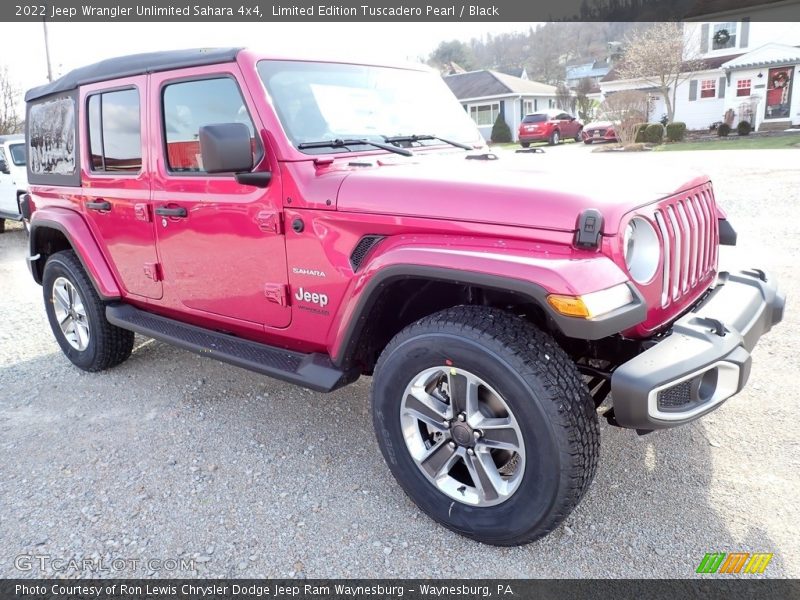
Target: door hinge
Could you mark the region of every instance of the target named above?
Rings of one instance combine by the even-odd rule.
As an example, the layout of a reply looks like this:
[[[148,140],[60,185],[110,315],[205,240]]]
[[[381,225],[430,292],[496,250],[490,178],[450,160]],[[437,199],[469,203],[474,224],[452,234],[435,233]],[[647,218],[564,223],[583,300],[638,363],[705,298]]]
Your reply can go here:
[[[160,263],[144,263],[144,270],[145,276],[151,279],[155,282],[163,281],[163,275]]]
[[[138,203],[134,205],[135,216],[136,220],[147,222],[151,221],[150,211],[148,205],[144,203]]]
[[[265,232],[271,232],[277,234],[282,234],[282,213],[271,211],[262,211],[257,214],[257,222],[260,229]]]
[[[265,294],[269,302],[275,303],[281,306],[288,306],[288,293],[286,284],[270,284],[265,284]]]

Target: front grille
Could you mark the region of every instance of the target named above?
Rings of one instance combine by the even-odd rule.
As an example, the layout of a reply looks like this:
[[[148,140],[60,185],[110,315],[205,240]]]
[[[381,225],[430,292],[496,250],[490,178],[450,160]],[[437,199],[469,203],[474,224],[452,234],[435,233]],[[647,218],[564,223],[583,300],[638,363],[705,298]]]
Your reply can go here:
[[[706,279],[707,275],[716,269],[718,246],[718,223],[713,193],[710,183],[686,193],[676,196],[661,204],[654,214],[663,240],[664,251],[662,255],[663,264],[661,305],[665,308],[685,295],[692,293],[698,284]]]
[[[692,401],[691,389],[692,387],[692,381],[691,379],[658,392],[657,401],[659,410],[679,408],[688,404]]]

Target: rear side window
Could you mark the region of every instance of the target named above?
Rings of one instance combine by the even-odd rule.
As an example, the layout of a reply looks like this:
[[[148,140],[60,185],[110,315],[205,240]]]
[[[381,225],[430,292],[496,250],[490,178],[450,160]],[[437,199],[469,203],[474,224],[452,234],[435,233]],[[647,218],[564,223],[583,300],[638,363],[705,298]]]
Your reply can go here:
[[[75,124],[75,102],[74,93],[60,96],[52,96],[28,103],[27,120],[27,134],[28,178],[30,183],[50,185],[80,185],[80,179],[76,164],[77,142]]]
[[[237,84],[233,79],[226,77],[212,79],[188,81],[166,85],[163,92],[163,117],[168,169],[174,172],[204,173],[199,141],[199,130],[204,125],[231,123],[244,123],[250,130],[252,151],[254,156],[253,164],[257,163],[263,154],[261,145],[255,134],[255,129]]]
[[[532,114],[524,116],[523,123],[532,123],[543,122],[547,120],[547,115],[543,114]]]
[[[92,170],[103,172],[139,172],[142,166],[141,121],[138,90],[133,89],[124,90],[95,94],[89,97],[88,105],[89,144]]]

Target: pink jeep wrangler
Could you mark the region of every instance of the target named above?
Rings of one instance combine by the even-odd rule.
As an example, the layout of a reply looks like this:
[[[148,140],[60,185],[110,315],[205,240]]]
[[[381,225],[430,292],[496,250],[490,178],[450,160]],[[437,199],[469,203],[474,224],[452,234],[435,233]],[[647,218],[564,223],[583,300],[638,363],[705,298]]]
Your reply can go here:
[[[30,193],[22,205],[31,227],[29,266],[41,286],[51,327],[66,357],[82,370],[99,371],[119,365],[131,354],[135,332],[235,365],[325,393],[372,374],[372,411],[377,440],[391,471],[408,495],[432,518],[460,534],[491,544],[512,545],[533,541],[554,529],[578,503],[595,474],[599,450],[598,416],[641,433],[688,423],[712,410],[744,388],[757,339],[781,320],[785,302],[773,278],[758,269],[718,273],[718,245],[735,243],[736,234],[718,207],[708,178],[649,177],[603,188],[589,175],[572,181],[534,155],[495,156],[489,152],[471,120],[437,75],[424,69],[273,58],[236,48],[166,52],[116,58],[73,71],[26,94]]]

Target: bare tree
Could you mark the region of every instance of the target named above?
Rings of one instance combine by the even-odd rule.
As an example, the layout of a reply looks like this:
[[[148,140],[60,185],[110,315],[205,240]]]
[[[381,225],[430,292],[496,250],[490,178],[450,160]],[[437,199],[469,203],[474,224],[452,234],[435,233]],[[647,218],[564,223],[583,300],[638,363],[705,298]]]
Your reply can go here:
[[[9,77],[7,67],[3,66],[0,70],[0,134],[8,134],[21,133],[23,122],[17,111],[20,93],[19,89],[13,84]]]
[[[617,70],[621,79],[637,79],[649,86],[657,88],[664,97],[668,121],[674,121],[676,91],[679,84],[691,77],[693,73],[703,68],[704,64],[697,54],[687,55],[684,41],[682,24],[673,22],[655,23],[651,28],[633,32],[627,39],[625,52]],[[695,47],[691,44],[686,47]]]
[[[585,123],[591,121],[594,115],[594,111],[596,104],[595,100],[588,97],[588,94],[592,92],[593,88],[592,81],[587,77],[580,79],[575,89],[576,94],[575,98],[578,117]]]
[[[556,103],[559,109],[572,113],[574,112],[575,106],[575,98],[571,90],[567,87],[565,83],[561,82],[556,86]]]
[[[634,143],[639,125],[647,122],[648,108],[648,95],[644,92],[636,90],[624,90],[611,93],[607,95],[601,107],[602,112],[604,117],[615,122],[615,131],[619,142],[624,146]]]

